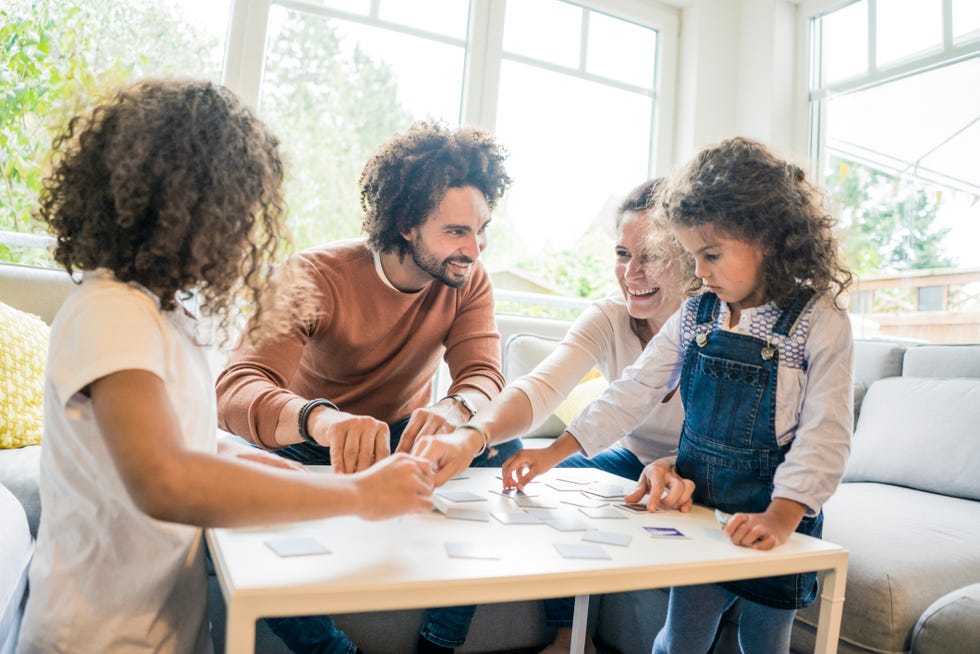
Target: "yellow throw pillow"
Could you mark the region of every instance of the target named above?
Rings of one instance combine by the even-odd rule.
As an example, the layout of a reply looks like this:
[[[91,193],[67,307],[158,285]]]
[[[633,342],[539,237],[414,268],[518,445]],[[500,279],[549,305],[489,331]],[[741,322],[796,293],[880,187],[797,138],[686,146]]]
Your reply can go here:
[[[555,409],[554,414],[567,425],[583,409],[590,403],[601,395],[608,385],[607,380],[597,373],[595,376],[587,375],[585,379],[572,389],[564,401]]]
[[[43,427],[43,406],[42,402],[49,333],[49,326],[38,317],[18,310],[0,302],[0,449],[18,448],[41,443]]]

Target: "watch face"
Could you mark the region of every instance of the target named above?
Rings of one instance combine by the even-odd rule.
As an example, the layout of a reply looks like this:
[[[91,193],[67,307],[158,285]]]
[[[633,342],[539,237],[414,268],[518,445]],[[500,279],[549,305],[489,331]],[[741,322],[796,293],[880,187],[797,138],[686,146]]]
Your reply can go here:
[[[477,411],[475,406],[466,397],[461,394],[454,394],[449,396],[457,401],[469,412],[471,417],[476,415]]]

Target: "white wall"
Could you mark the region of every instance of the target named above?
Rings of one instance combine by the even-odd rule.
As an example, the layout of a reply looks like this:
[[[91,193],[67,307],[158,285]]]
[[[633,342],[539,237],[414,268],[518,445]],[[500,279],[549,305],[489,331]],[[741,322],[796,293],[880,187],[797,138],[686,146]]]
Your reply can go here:
[[[790,0],[697,0],[687,3],[681,10],[680,58],[677,85],[676,125],[673,157],[675,164],[684,162],[705,145],[736,135],[759,139],[781,155],[805,162],[806,98],[799,95],[807,87],[799,83],[797,57],[806,52],[796,44],[796,3]]]

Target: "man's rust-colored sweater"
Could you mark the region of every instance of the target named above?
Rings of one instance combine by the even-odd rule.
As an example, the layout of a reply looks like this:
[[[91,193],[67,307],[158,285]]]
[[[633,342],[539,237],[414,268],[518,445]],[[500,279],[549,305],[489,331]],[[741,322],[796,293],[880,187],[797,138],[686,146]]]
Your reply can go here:
[[[342,410],[392,423],[431,403],[432,378],[444,354],[453,381],[450,394],[469,387],[493,398],[505,383],[500,369],[499,336],[495,325],[492,287],[486,269],[477,261],[467,284],[458,290],[435,280],[416,293],[397,292],[378,276],[372,252],[364,239],[338,242],[299,253],[322,297],[316,320],[297,326],[290,334],[264,343],[259,348],[245,347],[235,351],[217,381],[219,426],[256,444],[277,448],[274,437],[280,411],[292,398],[327,398]]]

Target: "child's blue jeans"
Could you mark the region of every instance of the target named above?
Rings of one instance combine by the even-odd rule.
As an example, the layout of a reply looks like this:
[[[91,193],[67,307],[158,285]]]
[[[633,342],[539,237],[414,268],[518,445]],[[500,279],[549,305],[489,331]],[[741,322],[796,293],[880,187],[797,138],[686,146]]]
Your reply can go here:
[[[652,654],[704,654],[709,651],[716,634],[721,616],[737,600],[741,599],[738,635],[741,651],[745,654],[784,654],[789,652],[792,626],[796,611],[792,609],[779,609],[768,607],[741,598],[717,584],[671,587],[666,623],[656,637],[652,650]]]

